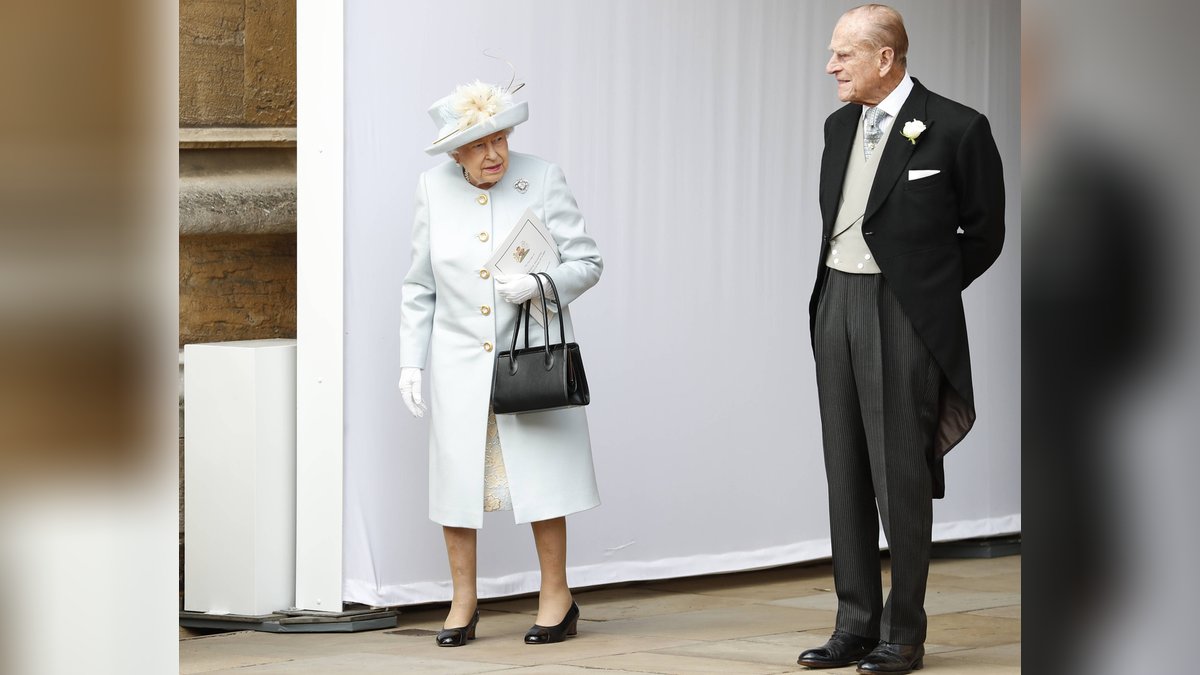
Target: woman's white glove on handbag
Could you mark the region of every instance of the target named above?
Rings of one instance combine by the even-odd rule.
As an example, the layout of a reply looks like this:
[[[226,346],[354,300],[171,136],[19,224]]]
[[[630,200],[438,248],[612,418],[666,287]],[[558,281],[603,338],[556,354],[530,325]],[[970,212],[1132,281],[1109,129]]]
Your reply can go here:
[[[536,299],[540,296],[538,285],[533,276],[529,274],[517,274],[513,275],[494,275],[497,291],[503,300],[515,304],[520,304],[532,298]]]
[[[401,371],[400,379],[398,385],[403,400],[413,416],[419,418],[423,417],[426,408],[421,395],[422,381],[422,369],[414,367],[403,367]]]

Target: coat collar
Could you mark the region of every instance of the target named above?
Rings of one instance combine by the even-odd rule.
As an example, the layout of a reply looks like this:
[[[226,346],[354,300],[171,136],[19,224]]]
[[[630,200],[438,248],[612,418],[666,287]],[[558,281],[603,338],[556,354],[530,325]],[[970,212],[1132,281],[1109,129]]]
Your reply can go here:
[[[914,77],[912,91],[902,107],[898,116],[892,121],[889,132],[893,136],[886,145],[880,160],[868,199],[864,219],[864,225],[880,207],[909,162],[916,145],[900,134],[905,122],[912,119],[921,119],[928,127],[931,123],[926,117],[926,107],[929,91]]]

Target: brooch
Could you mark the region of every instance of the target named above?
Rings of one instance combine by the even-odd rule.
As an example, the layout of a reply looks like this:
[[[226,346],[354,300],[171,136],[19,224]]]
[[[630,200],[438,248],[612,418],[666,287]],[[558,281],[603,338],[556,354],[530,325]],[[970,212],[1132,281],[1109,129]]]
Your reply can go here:
[[[514,184],[515,189],[520,193],[525,194],[529,187],[529,182],[524,179],[518,179]]]

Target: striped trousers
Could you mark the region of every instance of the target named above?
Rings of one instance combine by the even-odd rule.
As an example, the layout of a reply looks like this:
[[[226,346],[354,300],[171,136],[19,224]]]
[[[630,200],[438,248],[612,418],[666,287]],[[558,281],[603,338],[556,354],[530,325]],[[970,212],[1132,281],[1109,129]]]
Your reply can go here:
[[[941,377],[940,370],[881,274],[857,275],[829,269],[818,307],[814,340],[825,466],[828,484],[834,578],[838,601],[837,628],[864,637],[905,644],[922,644],[926,636],[926,616],[923,608],[931,544],[932,508],[932,476],[930,467]],[[878,541],[881,521],[891,554],[891,592],[883,601]]]

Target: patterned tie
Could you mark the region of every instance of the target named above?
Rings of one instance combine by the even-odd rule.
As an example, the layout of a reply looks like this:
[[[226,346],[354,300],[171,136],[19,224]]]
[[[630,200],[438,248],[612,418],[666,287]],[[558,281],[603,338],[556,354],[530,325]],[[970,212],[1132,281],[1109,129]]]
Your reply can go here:
[[[870,159],[872,152],[881,139],[883,134],[880,124],[887,117],[887,113],[876,107],[868,107],[866,110],[864,124],[864,155],[866,160]]]

